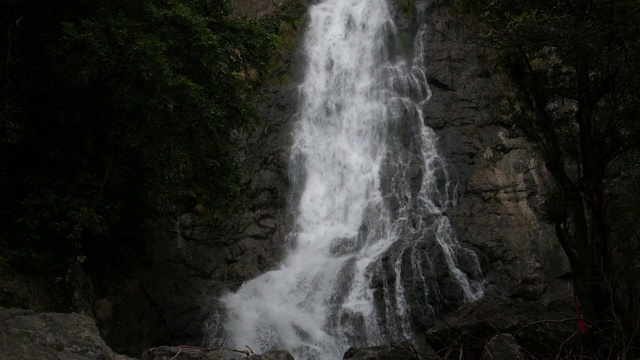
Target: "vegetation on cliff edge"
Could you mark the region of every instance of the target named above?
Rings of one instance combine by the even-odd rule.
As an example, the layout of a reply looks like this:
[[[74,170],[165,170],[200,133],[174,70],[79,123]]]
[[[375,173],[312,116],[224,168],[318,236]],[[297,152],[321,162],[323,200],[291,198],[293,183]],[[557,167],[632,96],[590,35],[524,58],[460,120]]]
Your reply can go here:
[[[142,225],[146,220],[166,211],[180,194],[196,194],[202,208],[215,217],[226,217],[241,204],[241,191],[237,166],[232,157],[234,132],[250,127],[257,117],[251,102],[251,89],[271,74],[283,37],[277,21],[241,19],[232,16],[225,0],[75,1],[15,1],[0,4],[3,39],[0,55],[0,264],[0,270],[62,278],[71,269],[78,266],[103,275],[143,255],[149,238]]]

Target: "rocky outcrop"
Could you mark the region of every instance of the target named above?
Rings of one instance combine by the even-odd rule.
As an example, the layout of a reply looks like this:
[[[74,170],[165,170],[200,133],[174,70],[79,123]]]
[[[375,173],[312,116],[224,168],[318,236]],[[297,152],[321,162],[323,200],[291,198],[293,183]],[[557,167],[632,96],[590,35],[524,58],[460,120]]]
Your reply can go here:
[[[416,349],[410,341],[401,341],[374,347],[360,348],[353,348],[348,349],[343,358],[345,360],[413,360],[424,358]]]
[[[569,304],[562,306],[558,305],[546,306],[541,303],[505,298],[492,298],[465,305],[439,323],[427,332],[427,341],[438,354],[447,354],[446,359],[519,359],[526,353],[528,358],[540,359],[551,358],[569,351],[580,342],[580,335],[576,331],[576,315]]]
[[[0,359],[31,360],[51,359],[66,360],[134,360],[136,359],[115,353],[105,342],[101,337],[94,320],[90,317],[76,313],[67,314],[61,313],[35,313],[30,311],[17,309],[7,309],[0,307],[0,321],[2,325],[0,329]],[[286,351],[270,351],[263,354],[255,355],[248,351],[218,348],[175,347],[162,346],[145,350],[141,358],[145,360],[231,360],[240,357],[252,360],[293,360],[292,356]]]
[[[458,183],[459,204],[447,214],[461,240],[481,255],[483,269],[490,292],[527,299],[538,299],[551,288],[566,289],[564,285],[556,283],[556,279],[569,272],[568,263],[556,238],[552,225],[540,218],[541,196],[549,178],[542,163],[535,157],[529,144],[498,117],[495,112],[500,103],[502,79],[491,66],[492,53],[473,43],[470,33],[452,13],[450,0],[430,0],[424,14],[428,27],[429,45],[425,56],[428,78],[433,94],[425,109],[426,123],[438,133],[443,155],[448,161],[450,172]]]
[[[89,317],[75,313],[71,314],[51,313],[35,313],[25,310],[0,308],[0,359],[29,360],[53,359],[66,360],[126,360],[131,358],[114,353],[101,337],[93,319]]]

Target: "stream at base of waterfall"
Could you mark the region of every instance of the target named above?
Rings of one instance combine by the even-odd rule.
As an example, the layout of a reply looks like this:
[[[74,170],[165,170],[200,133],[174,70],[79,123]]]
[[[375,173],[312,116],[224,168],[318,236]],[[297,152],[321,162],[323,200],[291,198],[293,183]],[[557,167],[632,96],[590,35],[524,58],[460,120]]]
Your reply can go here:
[[[287,237],[289,247],[287,257],[278,268],[247,282],[236,292],[223,295],[224,313],[218,320],[228,346],[239,348],[250,347],[256,354],[272,349],[288,349],[297,360],[340,359],[349,346],[369,346],[399,339],[412,338],[415,324],[429,320],[444,307],[475,300],[482,296],[482,276],[476,255],[459,244],[444,211],[455,203],[455,193],[446,170],[446,162],[438,155],[436,134],[424,125],[423,112],[431,95],[426,79],[422,55],[425,51],[425,26],[418,27],[413,46],[398,34],[388,0],[324,0],[311,5],[303,45],[305,72],[300,88],[300,99],[290,163],[292,228]],[[416,1],[416,18],[424,17],[426,2]]]

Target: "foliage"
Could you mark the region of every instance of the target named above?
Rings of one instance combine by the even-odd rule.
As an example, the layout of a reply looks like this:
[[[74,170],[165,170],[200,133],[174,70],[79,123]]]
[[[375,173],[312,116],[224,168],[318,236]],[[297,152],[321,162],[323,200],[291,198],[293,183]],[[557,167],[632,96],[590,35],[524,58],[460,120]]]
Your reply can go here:
[[[640,46],[640,2],[636,0],[606,1],[502,1],[457,0],[457,9],[468,17],[481,43],[497,51],[497,64],[508,78],[503,113],[536,146],[557,183],[556,199],[549,198],[545,207],[555,223],[558,237],[571,263],[575,290],[587,316],[602,330],[617,316],[620,304],[626,302],[617,295],[616,276],[627,272],[621,267],[629,262],[620,261],[619,249],[626,243],[628,254],[637,253],[638,243],[629,249],[630,237],[637,236],[620,230],[623,226],[611,216],[629,194],[622,186],[610,186],[614,182],[630,181],[621,176],[619,166],[637,168],[633,153],[637,154],[640,137],[640,97],[638,93],[640,60],[637,50]],[[640,319],[640,308],[636,308],[626,321],[632,324]]]
[[[411,23],[415,23],[416,19],[415,14],[415,0],[395,0],[395,2],[401,11],[404,13]]]
[[[279,8],[275,16],[266,17],[260,20],[263,26],[275,35],[276,51],[268,68],[267,77],[273,78],[276,77],[280,84],[285,84],[289,82],[294,71],[291,54],[297,46],[299,35],[305,25],[306,5],[302,0],[288,0]]]
[[[87,263],[106,272],[117,264],[144,253],[146,242],[142,227],[144,220],[161,211],[180,193],[194,192],[207,210],[223,217],[234,211],[241,199],[238,170],[232,156],[232,135],[240,129],[250,126],[256,117],[249,97],[252,86],[267,77],[276,48],[276,36],[266,23],[232,17],[226,0],[72,1],[71,2],[47,2],[15,1],[3,6],[3,30],[0,121],[0,214],[2,247],[11,250],[12,266],[30,272],[65,271],[86,256]]]

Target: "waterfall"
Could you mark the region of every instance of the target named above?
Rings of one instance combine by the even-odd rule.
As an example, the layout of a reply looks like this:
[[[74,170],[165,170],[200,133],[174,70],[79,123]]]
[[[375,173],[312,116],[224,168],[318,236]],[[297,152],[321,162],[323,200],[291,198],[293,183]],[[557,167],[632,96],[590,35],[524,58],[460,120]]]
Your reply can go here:
[[[227,344],[240,348],[248,346],[257,353],[272,349],[288,349],[296,359],[340,359],[348,346],[365,346],[413,336],[413,327],[432,321],[434,313],[456,304],[475,300],[482,296],[482,279],[476,255],[459,244],[444,213],[455,201],[455,195],[443,160],[436,150],[437,137],[424,123],[422,111],[431,95],[424,71],[425,27],[420,27],[413,43],[414,56],[408,60],[397,30],[387,0],[323,0],[309,7],[309,25],[304,37],[305,75],[300,87],[300,104],[290,164],[291,178],[296,201],[292,201],[293,228],[288,237],[290,248],[286,258],[279,268],[247,282],[235,293],[227,294],[221,299],[226,309],[223,323]],[[418,16],[425,6],[420,2],[415,10]]]

